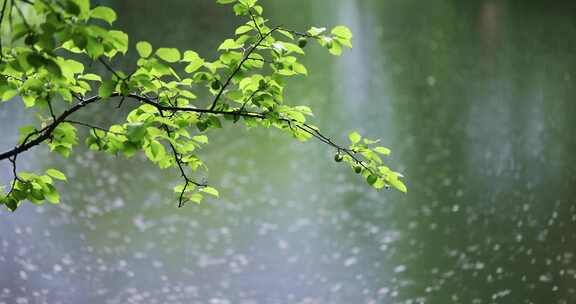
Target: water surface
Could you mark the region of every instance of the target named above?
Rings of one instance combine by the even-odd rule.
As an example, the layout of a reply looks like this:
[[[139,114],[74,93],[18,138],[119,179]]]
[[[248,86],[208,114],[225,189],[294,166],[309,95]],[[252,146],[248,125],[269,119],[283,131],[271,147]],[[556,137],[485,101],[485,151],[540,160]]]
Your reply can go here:
[[[391,191],[373,192],[359,178],[331,161],[332,150],[318,143],[299,144],[277,131],[244,130],[235,126],[211,137],[212,144],[202,154],[211,169],[208,181],[220,186],[222,198],[179,210],[170,189],[178,180],[177,172],[159,170],[139,157],[129,160],[91,153],[80,147],[72,160],[63,160],[40,149],[28,154],[20,166],[30,170],[61,165],[72,181],[62,187],[62,205],[37,207],[27,203],[13,215],[2,211],[0,227],[0,303],[463,303],[556,303],[576,303],[576,188],[576,117],[576,6],[572,1],[340,0],[265,1],[270,19],[296,29],[305,29],[310,25],[349,25],[355,34],[355,48],[340,58],[332,58],[318,48],[308,48],[310,78],[291,81],[286,100],[316,109],[315,123],[341,142],[348,131],[356,129],[383,142],[394,151],[389,163],[406,174],[410,193],[403,195]],[[228,9],[208,1],[132,1],[101,1],[116,8],[120,16],[117,26],[129,32],[133,42],[146,39],[156,45],[195,49],[207,57],[239,22]],[[15,125],[27,121],[27,113],[11,103],[0,107],[1,148],[13,145]],[[83,118],[96,119],[103,125],[123,118],[99,109]],[[7,164],[1,164],[0,178],[11,178]]]

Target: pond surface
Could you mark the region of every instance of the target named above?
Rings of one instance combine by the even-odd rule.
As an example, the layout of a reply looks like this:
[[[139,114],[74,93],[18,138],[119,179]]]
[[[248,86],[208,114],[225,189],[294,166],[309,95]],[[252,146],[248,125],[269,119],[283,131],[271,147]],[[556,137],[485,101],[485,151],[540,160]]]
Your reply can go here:
[[[311,105],[316,111],[315,123],[342,143],[349,129],[382,139],[393,152],[388,164],[406,174],[409,194],[371,191],[358,177],[331,161],[333,151],[317,142],[301,144],[276,131],[247,131],[230,125],[227,134],[214,134],[202,155],[211,168],[209,181],[221,189],[221,199],[177,210],[171,188],[178,180],[177,172],[159,170],[139,157],[129,160],[91,153],[80,147],[72,160],[63,160],[38,149],[22,158],[22,169],[32,170],[61,166],[72,182],[60,187],[64,202],[57,206],[24,205],[14,214],[0,211],[0,303],[353,303],[576,304],[576,5],[573,1],[455,0],[295,0],[265,2],[269,17],[276,22],[300,30],[312,25],[347,24],[355,34],[355,47],[341,58],[333,58],[318,48],[310,48],[306,61],[311,77],[292,81],[287,91],[288,102]],[[156,45],[195,49],[207,57],[239,22],[227,8],[210,1],[132,1],[100,2],[115,7],[120,17],[117,26],[130,33],[133,42],[146,39]],[[27,113],[12,103],[0,106],[1,150],[14,144],[16,126],[28,120]],[[105,124],[122,119],[99,109],[83,118]],[[10,179],[9,164],[0,164],[0,179]]]

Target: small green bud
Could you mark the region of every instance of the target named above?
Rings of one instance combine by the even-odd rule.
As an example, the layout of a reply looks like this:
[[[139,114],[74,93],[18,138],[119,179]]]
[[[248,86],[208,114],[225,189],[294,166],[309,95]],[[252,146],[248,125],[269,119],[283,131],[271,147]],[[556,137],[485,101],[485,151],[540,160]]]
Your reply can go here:
[[[335,162],[341,162],[343,160],[343,156],[340,154],[336,154],[334,157]]]
[[[298,46],[301,48],[305,48],[307,44],[307,39],[303,37],[302,37],[298,39]]]
[[[362,171],[362,167],[360,165],[356,165],[355,167],[354,165],[354,169],[355,173],[360,174]]]
[[[369,175],[367,178],[367,180],[368,184],[372,185],[376,182],[378,178],[377,177],[373,175]]]
[[[214,90],[218,90],[222,87],[221,86],[220,82],[216,79],[211,82],[211,88]]]

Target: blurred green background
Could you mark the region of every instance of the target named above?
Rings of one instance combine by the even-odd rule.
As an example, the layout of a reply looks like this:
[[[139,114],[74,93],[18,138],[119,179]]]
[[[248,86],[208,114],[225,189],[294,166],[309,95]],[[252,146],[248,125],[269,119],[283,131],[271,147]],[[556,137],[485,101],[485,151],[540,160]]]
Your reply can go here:
[[[576,152],[576,3],[569,1],[527,0],[290,0],[262,0],[271,22],[302,31],[313,25],[347,25],[355,32],[354,49],[335,59],[317,46],[308,48],[305,61],[311,76],[290,81],[286,101],[311,106],[316,112],[315,124],[342,143],[348,130],[357,130],[381,140],[394,152],[388,164],[407,176],[408,194],[372,190],[353,173],[331,161],[333,151],[318,142],[301,144],[274,130],[245,130],[235,125],[210,137],[212,144],[201,153],[211,169],[209,181],[221,190],[221,199],[177,210],[171,187],[178,181],[177,172],[159,170],[140,157],[128,160],[88,152],[82,146],[71,160],[63,160],[39,148],[22,158],[21,169],[34,170],[61,166],[71,182],[60,187],[64,202],[58,206],[23,205],[14,215],[0,210],[0,303],[308,303],[457,303],[468,304],[503,303],[576,304]],[[130,33],[132,47],[138,40],[148,40],[156,46],[198,50],[204,57],[215,59],[214,49],[242,22],[229,9],[210,0],[128,0],[98,2],[115,8],[120,16],[115,26]],[[31,119],[16,102],[0,106],[0,147],[4,150],[15,143],[17,126]],[[102,125],[120,120],[124,113],[114,115],[103,109],[83,116]],[[9,163],[0,164],[0,179],[10,179]]]

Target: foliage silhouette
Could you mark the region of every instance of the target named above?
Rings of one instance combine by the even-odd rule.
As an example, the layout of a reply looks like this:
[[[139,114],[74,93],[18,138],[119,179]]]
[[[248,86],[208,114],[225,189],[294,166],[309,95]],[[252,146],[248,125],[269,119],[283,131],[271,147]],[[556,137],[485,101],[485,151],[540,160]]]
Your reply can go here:
[[[351,48],[352,33],[343,25],[331,29],[312,27],[304,33],[280,26],[270,26],[270,21],[263,17],[263,8],[254,0],[216,0],[221,4],[231,4],[237,16],[247,20],[235,30],[235,37],[224,40],[217,49],[219,56],[214,62],[204,59],[196,51],[162,47],[156,49],[147,41],[136,42],[135,48],[140,57],[134,70],[123,71],[114,67],[111,62],[123,56],[129,49],[128,34],[110,28],[117,17],[113,9],[101,6],[91,8],[89,0],[65,0],[59,1],[37,0],[6,0],[2,4],[0,26],[8,27],[10,41],[1,41],[0,98],[2,102],[22,101],[26,107],[36,111],[39,123],[20,127],[20,140],[14,148],[0,153],[0,159],[11,162],[13,179],[0,196],[0,203],[13,211],[25,200],[38,204],[59,202],[59,195],[53,184],[55,180],[66,181],[66,176],[57,169],[48,169],[43,175],[17,171],[17,160],[19,155],[40,144],[46,144],[50,150],[67,158],[79,141],[77,128],[89,128],[89,134],[84,140],[90,149],[129,157],[140,151],[161,168],[174,168],[180,171],[183,183],[174,187],[180,208],[188,200],[199,204],[206,194],[218,196],[218,190],[193,177],[208,169],[196,152],[209,142],[205,132],[241,122],[246,127],[277,128],[302,141],[314,138],[334,148],[336,161],[346,163],[376,189],[391,186],[406,193],[401,175],[384,165],[381,156],[388,156],[391,150],[377,145],[378,141],[366,139],[356,132],[349,133],[350,144],[345,146],[336,143],[307,121],[312,114],[310,107],[289,104],[283,100],[284,78],[307,74],[307,68],[298,61],[309,41],[314,41],[334,55],[340,55],[344,48]],[[123,106],[131,109],[124,122],[106,128],[92,122],[73,120],[73,115],[91,105],[105,107],[112,112]],[[205,90],[212,99],[208,101],[198,101],[195,92]],[[106,73],[97,73],[93,63],[104,66]],[[112,104],[111,98],[121,99],[118,104]]]

